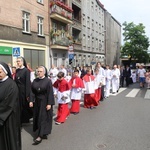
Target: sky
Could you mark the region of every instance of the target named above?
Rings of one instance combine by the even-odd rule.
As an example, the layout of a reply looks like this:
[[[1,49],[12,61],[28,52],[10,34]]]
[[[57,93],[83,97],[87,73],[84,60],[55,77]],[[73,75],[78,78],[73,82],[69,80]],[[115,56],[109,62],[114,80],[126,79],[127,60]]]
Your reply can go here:
[[[126,21],[127,23],[134,22],[134,24],[138,25],[139,23],[143,23],[143,24],[146,28],[145,27],[146,36],[150,38],[150,23],[149,19],[150,11],[150,0],[99,0],[104,6],[104,7],[116,20],[122,24],[122,23]]]

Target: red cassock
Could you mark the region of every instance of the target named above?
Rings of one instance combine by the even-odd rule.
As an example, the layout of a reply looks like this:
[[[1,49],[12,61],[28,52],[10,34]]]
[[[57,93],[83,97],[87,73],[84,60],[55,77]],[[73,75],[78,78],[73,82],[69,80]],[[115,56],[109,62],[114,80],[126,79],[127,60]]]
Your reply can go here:
[[[90,75],[86,74],[83,78],[84,84],[85,82],[85,87],[88,88],[88,92],[86,92],[85,91],[84,98],[84,106],[85,108],[89,108],[95,106],[99,105],[98,104],[98,102],[97,102],[95,97],[94,82],[94,78],[96,78],[92,75]],[[85,90],[87,91],[87,89]]]
[[[70,110],[71,113],[79,113],[80,109],[80,102],[82,94],[82,90],[84,87],[83,81],[80,77],[76,76],[78,77],[73,77],[69,82],[70,86],[72,87],[72,85],[76,85],[72,88],[71,93],[71,97],[72,103]]]
[[[68,103],[59,103],[57,113],[57,117],[56,121],[62,123],[66,121],[67,117],[70,113],[68,106]],[[58,91],[60,91],[62,93],[66,91],[70,90],[70,87],[68,83],[65,79],[61,80],[57,80],[53,85],[54,87],[58,89]]]
[[[95,99],[97,103],[100,103],[101,93],[101,88],[99,88],[95,90]]]

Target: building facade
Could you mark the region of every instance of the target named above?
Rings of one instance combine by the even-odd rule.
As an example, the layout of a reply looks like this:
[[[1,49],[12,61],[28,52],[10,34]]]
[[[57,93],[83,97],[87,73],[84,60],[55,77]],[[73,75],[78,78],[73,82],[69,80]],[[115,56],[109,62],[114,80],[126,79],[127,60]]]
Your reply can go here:
[[[65,0],[57,1],[51,0],[50,3],[50,51],[51,49],[50,58],[50,63],[53,64],[58,67],[61,65],[67,66],[69,62],[68,57],[68,46],[71,45],[72,45],[72,33],[71,26],[73,22],[72,21],[72,11],[73,13],[72,6],[72,2],[69,0]]]
[[[104,43],[105,37],[105,33],[104,18],[104,14],[105,10],[103,5],[97,0],[85,0],[84,4],[82,4],[82,52],[80,58],[82,60],[82,64],[90,66],[95,64],[98,61],[103,62],[101,63],[105,64],[105,41]]]
[[[53,64],[58,67],[61,65],[68,66],[66,65],[78,66],[85,65],[89,66],[94,65],[99,61],[103,64],[109,64],[111,65],[120,63],[119,58],[120,54],[121,36],[121,26],[117,20],[106,10],[99,0],[30,0],[14,0],[11,3],[9,0],[5,0],[5,3],[0,0],[0,60],[15,65],[17,56],[23,56],[33,69],[40,65],[44,65],[49,68]]]
[[[21,0],[22,1],[15,0],[11,1],[7,0],[5,0],[5,4],[2,0],[0,2],[0,60],[13,65],[15,65],[17,56],[21,56],[25,57],[26,61],[30,64],[33,69],[42,64],[47,66],[47,57],[45,56],[49,55],[49,28],[48,23],[49,25],[49,19],[48,15],[49,7],[48,0],[25,0],[27,1]]]
[[[120,63],[120,55],[121,39],[121,25],[106,9],[105,14],[105,27],[106,31],[105,36],[105,50],[106,64],[111,65],[109,66],[113,66],[115,64],[119,65]]]

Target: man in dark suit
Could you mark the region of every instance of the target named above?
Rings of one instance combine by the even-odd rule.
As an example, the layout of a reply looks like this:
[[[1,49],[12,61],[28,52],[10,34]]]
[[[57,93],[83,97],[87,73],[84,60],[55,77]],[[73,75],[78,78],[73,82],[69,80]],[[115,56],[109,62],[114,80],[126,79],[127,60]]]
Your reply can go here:
[[[120,86],[123,87],[124,85],[125,74],[125,70],[124,66],[121,66],[120,71]]]
[[[125,73],[126,85],[128,87],[130,83],[131,70],[129,66],[127,65],[126,64]]]

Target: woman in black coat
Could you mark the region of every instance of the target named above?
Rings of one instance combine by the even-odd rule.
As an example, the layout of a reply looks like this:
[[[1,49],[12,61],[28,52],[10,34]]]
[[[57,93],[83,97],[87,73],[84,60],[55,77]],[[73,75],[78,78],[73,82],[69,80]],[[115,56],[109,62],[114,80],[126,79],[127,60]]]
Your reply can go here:
[[[52,128],[53,112],[53,105],[55,104],[54,100],[53,89],[51,81],[48,77],[47,70],[44,66],[40,66],[38,69],[38,78],[34,79],[33,84],[32,82],[30,101],[30,107],[34,107],[33,120],[33,129],[34,133],[36,130],[38,135],[34,141],[35,146],[36,145],[40,143],[41,143],[42,139],[47,139],[47,135],[51,133]]]
[[[16,84],[13,80],[8,65],[2,62],[0,62],[0,149],[3,150],[21,150],[21,139],[20,120],[19,106],[18,89]]]
[[[20,104],[21,118],[21,123],[29,123],[29,119],[32,118],[32,111],[30,107],[29,109],[29,99],[31,86],[30,77],[30,72],[27,68],[27,66],[24,58],[22,57],[18,57],[17,60],[18,70],[17,68],[16,73],[15,80],[19,90],[19,100]]]

